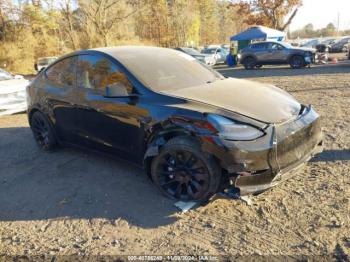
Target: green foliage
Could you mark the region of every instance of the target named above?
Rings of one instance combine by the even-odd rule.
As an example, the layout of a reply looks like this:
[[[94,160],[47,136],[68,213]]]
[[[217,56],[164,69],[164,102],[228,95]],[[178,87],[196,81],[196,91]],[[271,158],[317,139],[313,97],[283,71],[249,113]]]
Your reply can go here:
[[[341,35],[348,35],[349,31],[338,32],[336,28],[333,23],[329,23],[326,27],[319,29],[316,30],[312,24],[309,24],[305,25],[302,29],[291,32],[290,37],[291,38],[298,38],[296,37],[303,38],[322,37],[329,37]]]

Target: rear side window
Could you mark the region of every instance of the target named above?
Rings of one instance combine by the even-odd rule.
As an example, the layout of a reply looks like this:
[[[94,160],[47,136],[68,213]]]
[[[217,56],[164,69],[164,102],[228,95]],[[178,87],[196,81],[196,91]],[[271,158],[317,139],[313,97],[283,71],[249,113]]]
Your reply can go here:
[[[128,93],[132,93],[132,85],[127,78],[124,73],[119,70],[116,65],[111,62],[108,58],[96,55],[82,55],[78,57],[77,70],[77,86],[84,88],[100,90],[104,90],[106,86],[110,87],[116,85],[122,84],[127,88]]]
[[[258,43],[256,44],[252,44],[251,47],[253,49],[267,49],[267,44],[265,43]]]
[[[74,86],[75,84],[76,77],[75,76],[75,62],[76,58],[74,57],[70,57],[62,60],[58,62],[49,68],[46,72],[46,77],[52,82],[58,85],[67,86]]]

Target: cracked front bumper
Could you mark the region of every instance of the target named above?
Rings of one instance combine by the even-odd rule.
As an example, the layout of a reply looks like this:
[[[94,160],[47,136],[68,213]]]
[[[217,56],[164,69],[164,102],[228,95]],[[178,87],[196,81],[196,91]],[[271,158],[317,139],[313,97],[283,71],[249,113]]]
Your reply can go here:
[[[231,183],[234,187],[239,188],[241,195],[253,194],[261,192],[271,187],[295,174],[299,168],[303,166],[306,162],[316,154],[322,151],[322,137],[320,118],[310,105],[304,109],[303,113],[299,115],[296,119],[281,124],[271,125],[267,128],[265,136],[253,141],[233,141],[221,140],[222,146],[214,148],[207,148],[208,151],[216,156],[220,161],[222,167],[228,171]]]
[[[296,120],[273,126],[271,134],[271,142],[267,161],[269,167],[265,172],[248,175],[241,175],[237,176],[234,182],[235,187],[240,188],[240,194],[243,195],[258,193],[276,185],[280,182],[287,179],[297,173],[297,170],[301,167],[316,154],[322,152],[322,138],[323,140],[319,115],[310,107],[304,109],[304,112]]]
[[[248,176],[239,176],[235,178],[234,182],[234,186],[240,190],[240,195],[244,195],[255,194],[262,192],[274,186],[283,181],[284,181],[297,174],[300,169],[315,155],[319,153],[323,150],[322,142],[314,148],[314,149],[297,162],[281,170],[277,173],[270,170],[264,173]]]

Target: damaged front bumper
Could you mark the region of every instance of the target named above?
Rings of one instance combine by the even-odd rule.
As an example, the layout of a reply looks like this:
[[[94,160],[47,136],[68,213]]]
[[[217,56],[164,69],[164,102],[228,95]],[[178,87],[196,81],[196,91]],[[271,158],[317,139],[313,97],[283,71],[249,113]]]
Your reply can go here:
[[[224,146],[215,148],[207,146],[207,150],[221,160],[221,165],[228,171],[232,185],[240,190],[240,195],[255,194],[266,190],[271,187],[295,174],[297,170],[316,154],[322,152],[322,135],[319,115],[310,106],[305,108],[302,114],[292,121],[276,125],[272,125],[267,128],[265,136],[254,141],[220,141]]]
[[[274,172],[273,170],[266,171],[265,173],[249,175],[240,175],[234,178],[233,182],[234,186],[240,190],[240,195],[244,195],[255,194],[262,192],[276,185],[281,182],[286,180],[297,173],[299,169],[303,167],[313,156],[323,151],[322,142],[313,148],[310,152],[297,162],[283,169],[278,172]]]

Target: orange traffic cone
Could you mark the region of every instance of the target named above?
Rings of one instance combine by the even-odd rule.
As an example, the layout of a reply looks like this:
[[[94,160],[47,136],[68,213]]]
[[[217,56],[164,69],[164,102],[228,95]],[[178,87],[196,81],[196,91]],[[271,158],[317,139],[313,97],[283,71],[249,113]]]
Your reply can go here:
[[[334,58],[331,59],[331,64],[337,64],[338,63],[338,59],[334,57]]]

